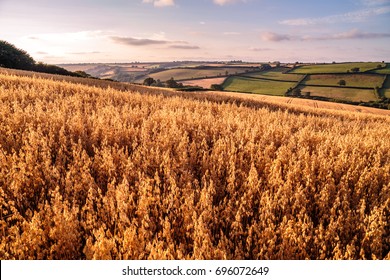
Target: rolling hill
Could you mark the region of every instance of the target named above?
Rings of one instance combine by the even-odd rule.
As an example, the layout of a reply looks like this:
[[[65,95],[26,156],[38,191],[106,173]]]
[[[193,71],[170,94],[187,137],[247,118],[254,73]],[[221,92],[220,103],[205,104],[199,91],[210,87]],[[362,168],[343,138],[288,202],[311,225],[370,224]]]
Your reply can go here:
[[[254,259],[389,259],[390,193],[390,120],[389,111],[304,99],[221,92],[183,92],[103,81],[55,76],[40,76],[30,72],[9,71],[2,69],[0,75],[0,195],[1,214],[0,259],[122,259],[126,260],[181,259]],[[324,109],[322,103],[341,108]]]

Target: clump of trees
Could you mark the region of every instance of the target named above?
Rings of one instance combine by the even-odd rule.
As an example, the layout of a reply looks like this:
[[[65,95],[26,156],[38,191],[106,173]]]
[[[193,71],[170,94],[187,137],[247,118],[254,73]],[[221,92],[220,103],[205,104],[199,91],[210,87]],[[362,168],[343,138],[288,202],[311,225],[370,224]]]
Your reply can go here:
[[[285,94],[284,94],[285,96],[294,97],[298,97],[302,96],[302,94],[301,89],[297,88],[289,88]]]
[[[150,76],[143,81],[143,85],[150,86],[161,87],[176,88],[180,88],[184,87],[182,83],[177,83],[179,82],[175,81],[173,77],[165,82],[165,83],[162,82],[158,79],[156,80]]]
[[[27,70],[33,70],[36,63],[34,59],[25,51],[14,46],[6,41],[0,40],[0,67]]]
[[[264,63],[266,64],[261,64],[259,68],[260,71],[264,71],[269,70],[273,67],[269,64]],[[279,67],[280,65],[280,63],[276,64],[276,67]]]
[[[87,78],[93,78],[92,76],[84,71],[76,71],[73,73],[75,73],[82,77]]]
[[[171,88],[179,88],[183,87],[183,84],[181,83],[177,83],[179,82],[175,81],[173,77],[172,78],[168,80],[165,82],[166,86],[166,87]]]
[[[219,91],[223,91],[224,89],[222,85],[218,84],[212,84],[210,88],[213,90]]]
[[[38,72],[53,74],[70,76],[81,77],[89,77],[91,76],[82,71],[79,71],[84,73],[81,73],[71,72],[61,67],[54,65],[47,64],[40,62],[36,64],[35,64],[33,68],[31,70]]]
[[[154,84],[156,82],[153,78],[149,77],[145,79],[143,83],[143,85],[150,86]]]
[[[86,77],[86,75],[90,76],[84,72],[83,74],[75,72],[71,72],[61,67],[47,64],[40,62],[37,63],[27,52],[23,50],[18,48],[12,44],[4,40],[0,40],[0,67],[15,69],[34,71],[39,72],[53,74],[70,76],[81,77]]]
[[[346,85],[346,81],[342,79],[340,80],[339,80],[337,84],[341,86],[345,86]]]

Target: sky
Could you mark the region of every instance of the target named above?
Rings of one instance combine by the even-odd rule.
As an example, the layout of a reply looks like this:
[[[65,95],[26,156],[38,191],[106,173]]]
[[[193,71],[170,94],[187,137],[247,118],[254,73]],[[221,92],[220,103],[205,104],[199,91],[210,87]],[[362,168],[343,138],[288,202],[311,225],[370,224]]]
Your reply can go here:
[[[0,0],[0,40],[5,40],[26,51],[37,61],[55,64],[61,63],[148,62],[177,61],[189,60],[194,61],[221,61],[240,60],[252,62],[280,61],[285,62],[380,61],[390,61],[390,0],[328,0],[324,1],[304,0],[201,0],[195,1],[179,0]]]

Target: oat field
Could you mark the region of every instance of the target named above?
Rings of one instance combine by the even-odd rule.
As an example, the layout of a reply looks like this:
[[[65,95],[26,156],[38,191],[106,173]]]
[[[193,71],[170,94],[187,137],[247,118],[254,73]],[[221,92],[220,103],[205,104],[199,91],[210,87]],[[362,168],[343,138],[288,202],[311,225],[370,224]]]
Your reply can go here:
[[[317,109],[257,101],[248,98],[244,101],[232,96],[225,99],[218,95],[208,98],[161,94],[103,88],[33,77],[23,77],[2,73],[0,80],[0,259],[386,259],[390,258],[390,116]]]

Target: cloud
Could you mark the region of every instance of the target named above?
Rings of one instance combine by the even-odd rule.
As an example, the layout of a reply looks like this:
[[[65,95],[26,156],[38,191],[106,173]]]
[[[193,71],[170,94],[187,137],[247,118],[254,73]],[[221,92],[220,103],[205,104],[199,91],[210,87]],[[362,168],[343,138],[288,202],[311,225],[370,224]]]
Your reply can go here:
[[[202,36],[207,35],[207,32],[195,31],[189,31],[188,34],[192,36]]]
[[[185,45],[171,45],[168,47],[172,49],[176,49],[191,50],[200,49],[200,47],[199,46]]]
[[[246,0],[213,0],[214,3],[221,6],[228,4],[231,4],[239,2],[246,2]]]
[[[140,39],[129,37],[125,37],[111,36],[110,38],[116,43],[125,45],[136,46],[158,45],[163,45],[169,43],[169,41],[164,40],[144,39]]]
[[[161,7],[174,6],[175,4],[175,0],[143,0],[143,3],[154,3],[152,4],[156,7]]]
[[[390,33],[386,33],[364,32],[357,29],[353,29],[346,32],[331,34],[326,34],[319,36],[295,36],[284,34],[280,34],[272,32],[264,32],[261,36],[262,40],[267,41],[273,42],[288,41],[318,41],[339,40],[370,39],[390,38]]]
[[[97,51],[94,51],[90,52],[70,52],[65,54],[78,55],[84,55],[97,54],[101,54],[102,52]]]
[[[105,33],[99,30],[95,30],[97,31],[81,31],[77,32],[59,33],[51,33],[33,34],[27,37],[27,39],[31,40],[35,40],[53,42],[55,43],[60,42],[78,42],[82,40],[89,40],[95,38],[104,37]]]
[[[141,2],[146,3],[150,3],[154,5],[156,7],[160,7],[175,6],[175,0],[144,0]],[[240,2],[245,2],[248,0],[211,0],[217,5],[224,6],[224,5],[237,3]]]
[[[111,40],[118,44],[121,44],[131,46],[141,46],[166,45],[168,48],[173,49],[200,49],[200,47],[192,45],[189,45],[189,43],[185,41],[171,41],[167,40],[145,39],[141,39],[130,37],[126,37],[110,36]]]
[[[235,36],[233,35],[239,35],[242,33],[236,32],[224,32],[223,35],[229,35],[227,36],[231,35]]]
[[[250,51],[259,52],[266,51],[270,51],[273,49],[267,48],[262,48],[254,47],[250,47],[249,49]]]
[[[307,41],[312,40],[320,41],[321,40],[335,40],[356,39],[373,39],[384,38],[388,38],[390,37],[390,33],[385,33],[365,32],[360,31],[357,29],[352,29],[352,30],[345,32],[327,35],[316,37],[312,37],[306,36],[308,37],[303,37],[302,39]]]
[[[390,0],[363,0],[361,1],[363,5],[368,6],[376,6],[390,3]]]
[[[369,8],[361,10],[342,14],[316,18],[303,18],[291,19],[280,21],[279,20],[279,24],[285,25],[296,26],[303,26],[321,24],[332,24],[340,22],[362,22],[366,20],[371,17],[373,17],[384,14],[390,13],[390,6],[385,6],[383,7]]]
[[[283,34],[279,34],[272,32],[263,32],[261,36],[261,38],[265,41],[277,42],[282,41],[290,40],[293,38],[289,35]]]

